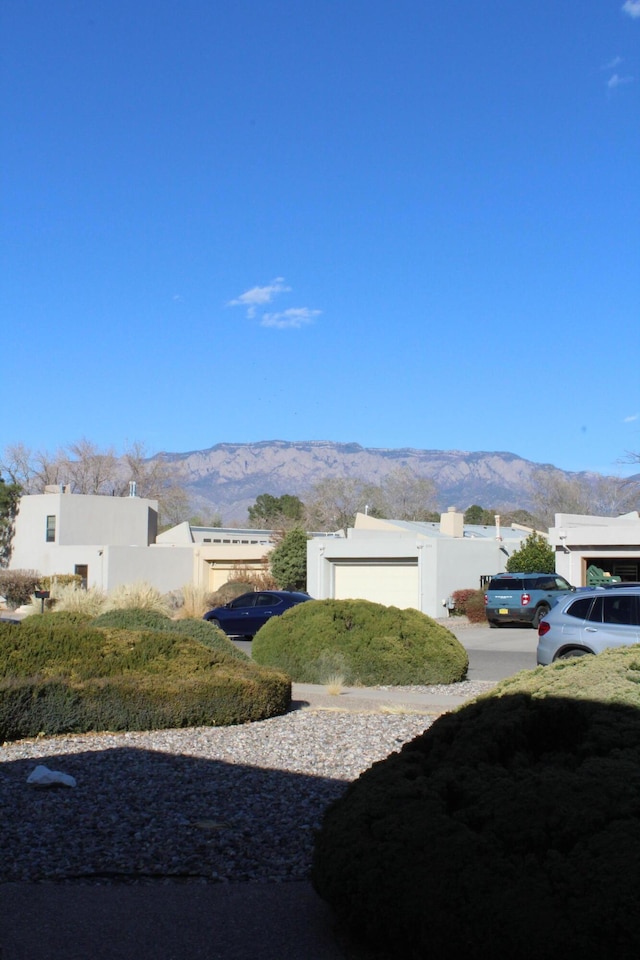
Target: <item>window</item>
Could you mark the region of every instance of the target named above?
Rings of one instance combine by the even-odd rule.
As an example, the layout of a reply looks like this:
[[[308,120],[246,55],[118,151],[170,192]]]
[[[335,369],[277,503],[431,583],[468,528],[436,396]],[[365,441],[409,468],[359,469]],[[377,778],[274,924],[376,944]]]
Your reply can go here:
[[[240,609],[253,607],[255,604],[255,594],[248,594],[235,599],[228,606],[232,609]]]
[[[272,607],[277,605],[282,602],[280,598],[274,597],[267,594],[258,594],[256,598],[256,606],[267,606]]]
[[[56,526],[56,515],[48,515],[46,518],[46,543],[55,542]]]
[[[639,621],[637,607],[637,598],[634,596],[608,596],[604,598],[604,621],[611,624],[638,625]]]
[[[593,602],[593,598],[582,598],[575,601],[567,610],[567,614],[582,620],[588,619],[589,610]]]

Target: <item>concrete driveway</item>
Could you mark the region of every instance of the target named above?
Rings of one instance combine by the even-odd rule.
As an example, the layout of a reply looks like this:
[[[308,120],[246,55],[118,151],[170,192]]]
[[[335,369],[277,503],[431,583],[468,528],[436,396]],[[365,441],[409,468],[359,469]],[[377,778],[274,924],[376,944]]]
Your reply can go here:
[[[467,651],[470,660],[468,680],[486,680],[497,681],[508,677],[523,670],[536,668],[537,631],[527,625],[518,625],[493,629],[486,625],[456,624],[452,618],[446,625],[456,635]]]

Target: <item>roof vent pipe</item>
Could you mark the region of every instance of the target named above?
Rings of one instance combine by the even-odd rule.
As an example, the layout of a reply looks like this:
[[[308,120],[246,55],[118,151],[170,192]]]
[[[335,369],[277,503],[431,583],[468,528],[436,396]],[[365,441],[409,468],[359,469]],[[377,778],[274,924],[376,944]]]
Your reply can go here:
[[[136,482],[132,480],[133,481],[129,481],[129,497],[136,497]]]

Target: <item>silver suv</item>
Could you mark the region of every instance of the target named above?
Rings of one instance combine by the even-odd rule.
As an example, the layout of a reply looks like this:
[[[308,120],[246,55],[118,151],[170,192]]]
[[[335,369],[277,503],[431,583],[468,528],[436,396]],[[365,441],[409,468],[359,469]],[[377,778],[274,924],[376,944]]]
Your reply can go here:
[[[556,660],[589,654],[596,654],[609,647],[626,646],[640,643],[640,587],[617,584],[615,589],[596,588],[579,592],[573,598],[566,598],[552,609],[538,626],[537,662],[541,665],[546,665]]]
[[[490,626],[497,627],[504,623],[514,622],[527,623],[536,629],[541,620],[559,599],[576,590],[559,574],[537,573],[502,573],[495,576],[490,580],[485,595],[486,616]]]

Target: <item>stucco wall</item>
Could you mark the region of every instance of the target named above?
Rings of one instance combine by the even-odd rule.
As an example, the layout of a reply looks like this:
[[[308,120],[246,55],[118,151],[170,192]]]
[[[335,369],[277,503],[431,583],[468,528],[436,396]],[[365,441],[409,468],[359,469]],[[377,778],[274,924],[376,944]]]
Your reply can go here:
[[[399,606],[413,606],[432,617],[437,618],[448,615],[443,603],[455,589],[479,588],[481,575],[504,571],[507,558],[499,541],[440,537],[416,537],[409,534],[368,530],[360,532],[354,530],[349,538],[342,540],[309,540],[307,547],[308,569],[307,590],[313,597],[320,599],[336,597],[335,567],[341,565],[343,583],[345,569],[350,562],[359,573],[350,580],[353,587],[357,586],[365,559],[369,562],[375,558],[381,563],[413,559],[417,564],[418,576],[414,565],[396,566],[395,573],[400,576],[404,573],[409,583],[398,590]],[[371,583],[361,590],[360,597],[373,600],[371,584],[375,585],[376,569],[371,566]],[[377,602],[390,603],[394,601],[379,592]],[[416,598],[413,602],[406,602],[411,590]]]

